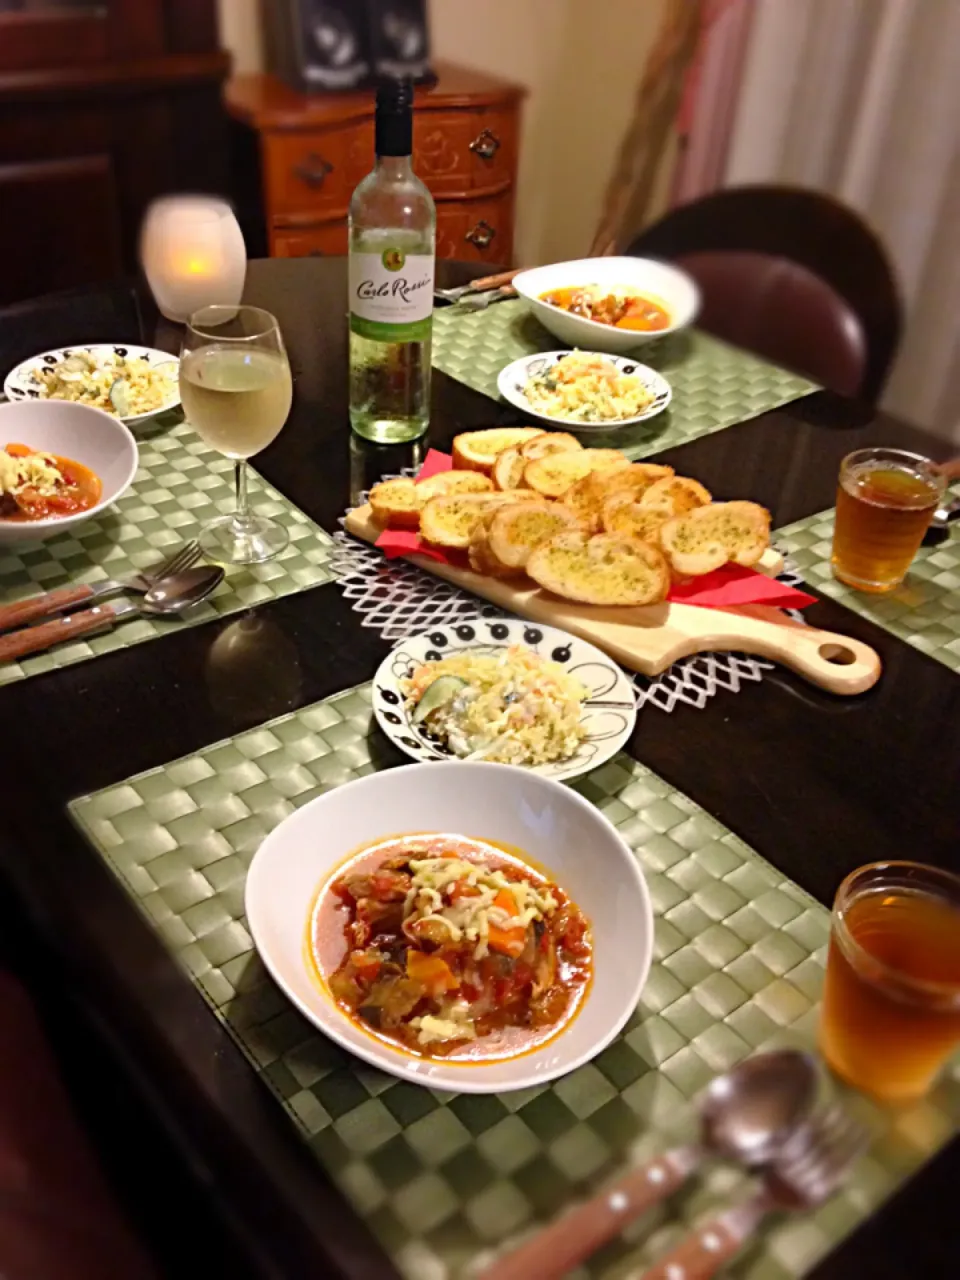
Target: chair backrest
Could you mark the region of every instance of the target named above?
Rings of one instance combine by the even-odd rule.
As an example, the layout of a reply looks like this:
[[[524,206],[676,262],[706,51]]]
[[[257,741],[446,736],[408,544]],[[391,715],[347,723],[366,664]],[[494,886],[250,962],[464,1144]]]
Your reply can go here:
[[[0,309],[0,383],[8,372],[22,361],[42,351],[67,345],[81,345],[116,341],[142,342],[143,327],[140,302],[136,288],[131,284],[117,284],[66,291],[16,303]]]
[[[696,278],[704,296],[699,324],[707,330],[809,376],[832,389],[869,400],[877,399],[897,349],[901,328],[901,304],[890,264],[877,237],[853,211],[824,194],[800,188],[755,185],[726,189],[672,210],[642,233],[629,245],[628,254],[671,260]]]

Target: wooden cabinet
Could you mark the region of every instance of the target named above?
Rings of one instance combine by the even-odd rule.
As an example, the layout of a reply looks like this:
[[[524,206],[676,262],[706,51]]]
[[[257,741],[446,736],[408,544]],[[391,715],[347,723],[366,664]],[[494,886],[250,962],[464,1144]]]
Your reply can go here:
[[[232,78],[226,88],[226,107],[241,129],[256,133],[260,167],[259,196],[266,242],[271,256],[289,257],[347,252],[346,220],[350,196],[359,181],[372,168],[374,152],[373,93],[303,96],[269,76],[255,75]],[[437,257],[506,263],[512,262],[519,114],[523,92],[519,87],[482,74],[440,65],[436,86],[415,91],[414,168],[437,200]]]
[[[146,206],[157,195],[176,190],[227,191],[226,120],[219,98],[229,59],[218,49],[215,0],[33,0],[11,8],[0,2],[0,240],[6,251],[0,282],[0,305],[72,286],[99,283],[136,270],[139,225]]]

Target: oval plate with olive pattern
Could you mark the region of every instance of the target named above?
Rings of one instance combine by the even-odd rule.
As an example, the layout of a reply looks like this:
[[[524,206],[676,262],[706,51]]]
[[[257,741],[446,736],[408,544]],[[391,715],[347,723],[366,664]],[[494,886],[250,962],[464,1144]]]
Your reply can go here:
[[[425,723],[414,725],[401,682],[411,677],[420,665],[454,656],[496,656],[512,646],[521,646],[556,664],[580,682],[588,694],[581,707],[581,722],[586,736],[574,755],[562,761],[532,766],[534,771],[557,780],[571,779],[606,762],[627,742],[634,728],[637,713],[633,686],[622,670],[598,648],[563,631],[513,618],[477,618],[435,628],[401,642],[381,664],[373,679],[373,708],[378,721],[385,734],[406,754],[417,762],[458,759],[448,746],[431,735]]]

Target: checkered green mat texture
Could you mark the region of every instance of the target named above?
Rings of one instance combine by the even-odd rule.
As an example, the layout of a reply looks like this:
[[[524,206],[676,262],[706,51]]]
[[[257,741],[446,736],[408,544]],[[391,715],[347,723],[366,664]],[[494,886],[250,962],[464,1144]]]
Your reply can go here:
[[[622,755],[575,784],[617,826],[644,869],[656,913],[655,960],[638,1009],[621,1036],[592,1062],[551,1085],[495,1096],[439,1093],[380,1073],[337,1048],[292,1008],[263,971],[245,924],[242,903],[246,870],[263,836],[298,807],[324,791],[384,767],[390,748],[373,723],[369,687],[364,685],[72,803],[71,814],[227,1027],[323,1166],[408,1280],[442,1280],[467,1274],[492,1248],[555,1216],[576,1197],[694,1130],[690,1099],[716,1074],[756,1050],[776,1044],[813,1045],[829,914],[710,816],[643,766]],[[960,1106],[960,1081],[953,1079],[922,1104],[888,1115],[858,1097],[850,1102],[876,1133],[874,1145],[843,1192],[815,1214],[777,1221],[729,1273],[744,1280],[796,1280],[950,1137]],[[743,1193],[743,1176],[716,1163],[665,1208],[643,1218],[576,1275],[621,1280],[673,1243],[691,1220]]]
[[[637,347],[637,358],[662,373],[673,387],[672,406],[649,422],[608,433],[590,433],[590,445],[618,447],[633,459],[675,446],[759,415],[817,389],[816,384],[694,329]],[[503,367],[522,356],[563,346],[526,311],[522,302],[504,302],[480,312],[463,312],[452,306],[434,311],[432,365],[495,400],[499,398],[496,378]]]
[[[941,545],[921,548],[901,586],[884,595],[876,596],[860,592],[837,581],[832,574],[830,564],[835,512],[831,508],[791,524],[775,533],[776,545],[786,553],[808,584],[823,594],[838,600],[914,647],[960,672],[960,536],[954,531]]]
[[[187,424],[168,425],[138,439],[141,463],[135,480],[122,499],[101,515],[46,541],[0,548],[0,600],[10,602],[69,584],[96,583],[133,574],[163,559],[213,519],[234,509],[233,462],[207,447]],[[280,520],[290,531],[290,544],[279,557],[256,566],[228,566],[225,580],[210,598],[177,618],[131,617],[102,634],[0,666],[0,685],[39,674],[239,611],[331,580],[330,559],[333,539],[250,468],[249,497],[253,511]]]

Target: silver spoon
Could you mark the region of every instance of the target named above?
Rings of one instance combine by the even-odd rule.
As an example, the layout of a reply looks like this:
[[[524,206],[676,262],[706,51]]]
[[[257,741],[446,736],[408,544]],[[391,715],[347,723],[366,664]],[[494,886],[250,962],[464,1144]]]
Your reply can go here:
[[[499,1257],[482,1275],[487,1280],[557,1280],[603,1245],[620,1234],[633,1219],[678,1190],[709,1155],[717,1153],[753,1169],[773,1161],[806,1120],[815,1102],[819,1073],[811,1056],[792,1049],[753,1056],[714,1080],[700,1097],[701,1140],[669,1151],[636,1168],[554,1221],[507,1255]]]
[[[853,1162],[867,1146],[868,1132],[838,1105],[833,1105],[799,1129],[766,1173],[761,1187],[750,1198],[720,1213],[698,1228],[643,1275],[643,1280],[709,1280],[735,1256],[756,1231],[766,1214],[779,1211],[810,1211],[835,1194]]]
[[[0,663],[48,649],[54,645],[108,629],[121,619],[130,615],[164,616],[181,612],[209,596],[223,580],[224,570],[219,566],[202,566],[186,570],[159,581],[137,602],[124,600],[65,615],[37,625],[10,632],[0,637]]]

